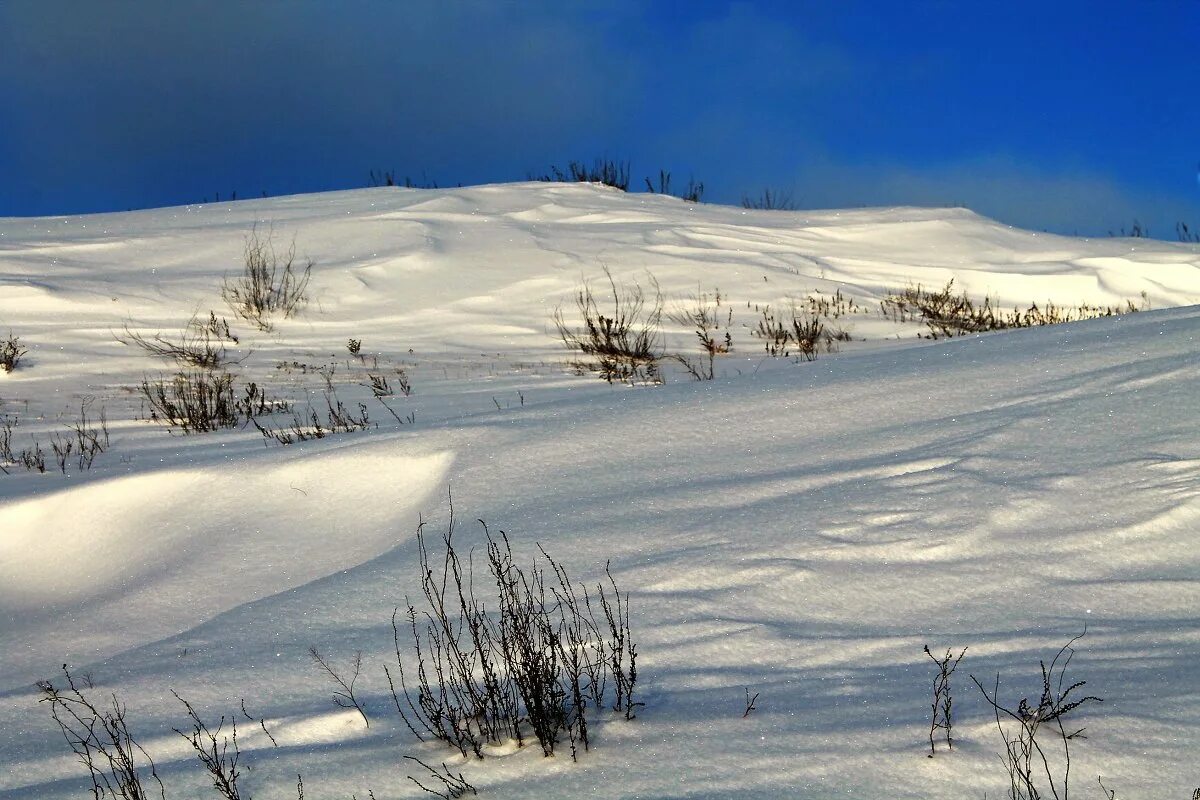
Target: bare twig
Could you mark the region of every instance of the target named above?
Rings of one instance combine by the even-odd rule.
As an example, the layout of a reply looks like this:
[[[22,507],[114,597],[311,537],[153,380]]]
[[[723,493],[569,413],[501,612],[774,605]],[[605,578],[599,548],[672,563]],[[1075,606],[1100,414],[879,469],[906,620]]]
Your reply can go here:
[[[148,800],[149,796],[143,784],[143,770],[147,770],[158,786],[161,798],[165,800],[165,790],[156,772],[153,760],[145,750],[133,737],[127,725],[125,706],[112,694],[109,709],[100,709],[83,693],[65,663],[62,668],[67,687],[60,689],[47,680],[37,682],[42,694],[40,701],[49,704],[52,716],[70,747],[89,773],[93,795],[98,799],[108,796],[130,800]],[[145,761],[145,767],[139,766],[139,761]]]
[[[243,800],[237,782],[242,774],[239,768],[240,751],[238,746],[236,718],[229,718],[230,731],[228,735],[221,733],[227,720],[222,716],[215,731],[208,728],[190,703],[176,692],[171,692],[185,707],[191,722],[191,729],[186,733],[178,729],[173,729],[190,744],[212,779],[214,788],[225,800]]]
[[[748,717],[753,711],[757,710],[755,703],[759,696],[758,691],[751,697],[748,686],[745,689],[746,699],[745,710],[743,714],[743,718]]]
[[[415,757],[407,755],[403,758],[414,762],[425,768],[429,775],[441,783],[445,791],[439,791],[430,788],[421,783],[417,778],[411,775],[407,776],[409,780],[428,793],[446,800],[455,800],[464,796],[469,792],[473,795],[479,794],[475,788],[465,779],[461,773],[453,774],[443,761],[440,771]]]
[[[309,655],[317,666],[339,687],[333,694],[333,700],[336,705],[347,709],[352,708],[358,711],[363,719],[366,727],[370,728],[370,723],[364,708],[355,695],[354,686],[361,672],[362,656],[361,651],[356,651],[351,662],[351,674],[348,680],[344,679],[321,655],[315,645],[309,647]]]
[[[997,729],[1006,748],[1001,758],[1009,775],[1011,800],[1036,800],[1042,796],[1038,787],[1042,775],[1051,794],[1057,800],[1068,800],[1071,758],[1070,742],[1083,737],[1083,727],[1069,733],[1063,721],[1072,712],[1089,702],[1104,702],[1097,696],[1072,697],[1072,693],[1085,685],[1085,680],[1066,685],[1066,671],[1074,654],[1073,645],[1086,634],[1086,627],[1084,632],[1072,638],[1057,652],[1048,666],[1041,661],[1042,689],[1036,705],[1031,705],[1028,698],[1021,698],[1015,709],[1001,704],[999,699],[1000,677],[998,673],[990,693],[976,677],[970,677],[993,710]],[[1052,764],[1051,755],[1038,737],[1045,723],[1049,723],[1050,737],[1062,744],[1062,764],[1056,769]]]

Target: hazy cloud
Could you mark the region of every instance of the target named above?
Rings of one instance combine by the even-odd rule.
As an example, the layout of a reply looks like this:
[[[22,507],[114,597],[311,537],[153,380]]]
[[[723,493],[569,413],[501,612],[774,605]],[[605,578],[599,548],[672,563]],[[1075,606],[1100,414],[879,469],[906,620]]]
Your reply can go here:
[[[822,159],[803,168],[795,175],[796,194],[808,206],[834,207],[888,205],[965,206],[979,213],[1019,227],[1085,235],[1100,235],[1131,228],[1135,219],[1160,238],[1173,239],[1176,222],[1200,219],[1200,193],[1180,192],[1174,195],[1139,191],[1120,186],[1108,178],[1082,170],[1052,169],[1005,154],[962,159],[918,169],[895,163],[852,164]]]

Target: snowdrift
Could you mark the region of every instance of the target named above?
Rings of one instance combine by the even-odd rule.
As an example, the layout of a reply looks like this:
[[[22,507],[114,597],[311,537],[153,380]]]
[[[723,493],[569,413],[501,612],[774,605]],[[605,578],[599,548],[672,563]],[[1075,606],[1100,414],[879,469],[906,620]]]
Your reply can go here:
[[[1069,672],[1105,701],[1079,711],[1089,738],[1071,743],[1071,788],[1087,795],[1099,775],[1122,796],[1191,796],[1200,741],[1200,392],[1200,249],[1132,239],[1084,240],[1010,229],[960,208],[771,213],[702,205],[591,186],[534,183],[441,190],[376,189],[84,217],[0,220],[0,336],[15,334],[29,351],[12,373],[0,373],[0,418],[10,419],[13,449],[49,443],[85,404],[107,416],[112,441],[91,468],[0,473],[0,798],[80,797],[89,786],[32,686],[67,663],[103,698],[116,692],[173,798],[212,792],[175,728],[186,722],[173,688],[212,721],[246,707],[265,721],[278,746],[248,721],[238,731],[254,797],[294,797],[297,772],[309,797],[423,796],[405,776],[406,754],[461,770],[483,797],[964,797],[1007,792],[995,722],[969,675],[1016,701],[1040,690],[1039,662],[1086,628]],[[610,569],[630,596],[644,706],[634,720],[596,713],[592,749],[577,762],[524,747],[465,762],[453,750],[415,740],[396,715],[381,666],[395,660],[390,615],[421,591],[414,530],[445,528],[452,496],[462,548],[482,543],[478,519],[507,532],[519,557],[533,561],[539,544],[588,584]],[[128,341],[130,331],[173,338],[211,310],[232,326],[226,369],[306,412],[323,410],[329,393],[370,413],[368,429],[282,447],[251,426],[185,436],[150,421],[137,385],[179,369]],[[551,321],[556,307],[571,321],[579,286],[606,288],[605,269],[620,283],[660,287],[667,313],[720,291],[733,344],[704,382],[666,361],[664,385],[612,385],[575,371]],[[952,278],[956,289],[1007,308],[1046,304],[1147,309],[1061,325],[930,340],[924,322],[883,314],[879,302],[909,287],[941,288]],[[307,305],[263,331],[236,316],[221,299],[222,282],[239,274],[251,230],[312,266]],[[764,310],[838,297],[855,301],[827,321],[849,337],[814,360],[770,357],[754,329]],[[954,678],[954,750],[927,758],[933,667],[923,645],[968,650]],[[362,651],[361,692],[372,724],[330,703],[332,685],[310,663],[310,644],[342,666]],[[664,317],[665,349],[698,356],[695,331]],[[375,398],[371,377],[401,372],[413,390]]]

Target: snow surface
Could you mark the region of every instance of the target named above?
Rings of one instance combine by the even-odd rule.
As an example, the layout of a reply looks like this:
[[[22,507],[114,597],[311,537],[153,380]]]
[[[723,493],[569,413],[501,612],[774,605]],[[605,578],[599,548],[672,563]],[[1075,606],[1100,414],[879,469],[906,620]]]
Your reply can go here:
[[[128,703],[129,724],[158,763],[171,797],[214,796],[175,728],[185,722],[173,688],[211,720],[246,707],[265,718],[280,747],[247,724],[238,730],[254,798],[294,797],[297,772],[309,797],[426,797],[406,779],[409,754],[459,768],[485,797],[1002,797],[1007,790],[993,720],[967,676],[996,677],[1011,700],[1038,691],[1038,662],[1087,626],[1069,673],[1106,701],[1081,711],[1089,736],[1072,747],[1072,790],[1094,795],[1098,773],[1122,797],[1187,797],[1200,783],[1200,359],[1200,249],[1134,239],[1087,240],[1013,230],[962,209],[867,209],[832,212],[747,211],[590,186],[533,183],[440,190],[375,189],[93,216],[0,220],[0,337],[12,330],[31,351],[13,374],[0,373],[0,414],[18,418],[14,447],[63,431],[86,396],[109,416],[113,444],[90,471],[0,474],[0,798],[81,797],[88,787],[32,685],[67,663]],[[631,598],[644,707],[635,721],[596,717],[593,750],[576,763],[529,748],[463,764],[456,753],[415,741],[393,712],[381,666],[392,659],[391,610],[419,592],[414,534],[419,518],[444,526],[452,491],[462,542],[479,542],[476,517],[508,532],[526,561],[540,545],[591,584],[608,563]],[[322,396],[324,367],[344,402],[365,402],[377,429],[282,447],[248,429],[181,437],[145,420],[134,385],[175,368],[116,338],[129,329],[172,336],[211,308],[241,335],[233,371],[303,405]],[[695,383],[676,367],[664,386],[613,386],[573,373],[550,319],[586,279],[600,287],[605,267],[620,281],[658,282],[671,307],[718,288],[734,312],[734,352],[717,360],[717,380]],[[1156,310],[1078,323],[930,342],[916,336],[923,326],[884,319],[877,301],[911,284],[938,287],[947,282],[1007,306],[1148,303]],[[314,261],[308,308],[264,334],[234,316],[221,300],[222,278],[240,271],[246,237],[253,226]],[[861,309],[838,320],[856,339],[812,364],[768,358],[751,334],[758,308],[840,291]],[[969,649],[955,677],[956,749],[926,758],[932,667],[922,645]],[[314,643],[337,664],[361,649],[370,726],[330,702],[331,687],[306,653]],[[402,366],[415,390],[388,403],[416,422],[400,426],[361,384]],[[694,333],[668,322],[671,349],[695,352]],[[361,338],[364,360],[349,357],[349,338]],[[746,688],[760,698],[744,718]]]

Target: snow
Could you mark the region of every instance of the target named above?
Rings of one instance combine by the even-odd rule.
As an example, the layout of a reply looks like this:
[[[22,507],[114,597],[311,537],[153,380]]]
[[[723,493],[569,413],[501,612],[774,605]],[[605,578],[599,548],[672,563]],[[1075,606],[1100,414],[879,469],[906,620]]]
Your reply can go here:
[[[212,721],[246,706],[266,720],[279,748],[249,722],[238,729],[254,797],[294,797],[297,772],[309,797],[419,797],[403,754],[452,765],[488,797],[1002,797],[1007,790],[994,723],[969,674],[1016,698],[1038,691],[1038,663],[1087,626],[1069,673],[1106,701],[1079,712],[1089,737],[1072,744],[1072,789],[1094,793],[1097,774],[1123,798],[1190,796],[1200,744],[1200,476],[1199,247],[1129,239],[1085,240],[1009,229],[963,209],[892,208],[821,212],[748,211],[582,185],[527,183],[444,190],[375,189],[81,217],[0,220],[0,337],[11,329],[31,351],[12,374],[0,373],[0,413],[18,417],[14,447],[65,429],[86,396],[108,413],[113,443],[89,471],[0,474],[0,798],[80,797],[88,785],[32,685],[66,663],[127,703],[131,728],[158,763],[170,797],[201,796],[207,781],[173,729],[186,721],[172,688]],[[580,579],[594,584],[608,563],[631,603],[644,708],[633,721],[597,715],[592,750],[578,762],[511,747],[465,764],[455,751],[415,741],[393,711],[381,665],[392,660],[391,611],[420,592],[414,533],[420,519],[444,527],[451,492],[463,544],[480,542],[477,518],[508,532],[520,559],[533,560],[538,542]],[[115,338],[124,328],[171,337],[211,308],[241,336],[232,371],[298,403],[322,403],[323,367],[346,404],[365,403],[377,428],[283,447],[250,428],[180,437],[145,420],[134,386],[175,367]],[[675,367],[664,386],[620,386],[572,373],[550,317],[585,280],[600,288],[605,267],[621,282],[657,280],[670,307],[718,288],[734,312],[734,352],[717,360],[717,380],[696,383]],[[877,301],[911,284],[939,288],[950,279],[977,298],[994,295],[1004,306],[1148,303],[1155,310],[1063,325],[934,341],[916,338],[923,325],[883,318]],[[314,264],[308,307],[264,333],[234,316],[221,299],[222,278],[237,272],[253,225]],[[762,307],[840,291],[863,309],[838,320],[856,339],[811,363],[767,358],[750,332]],[[969,649],[954,679],[956,749],[926,758],[933,667],[924,647]],[[309,661],[310,644],[340,665],[362,650],[369,728],[330,701],[332,684]],[[387,402],[413,424],[398,425],[361,384],[402,366],[414,390]],[[670,349],[696,354],[694,333],[668,322]],[[346,339],[362,338],[363,360],[349,356]],[[744,717],[746,690],[760,697]]]

